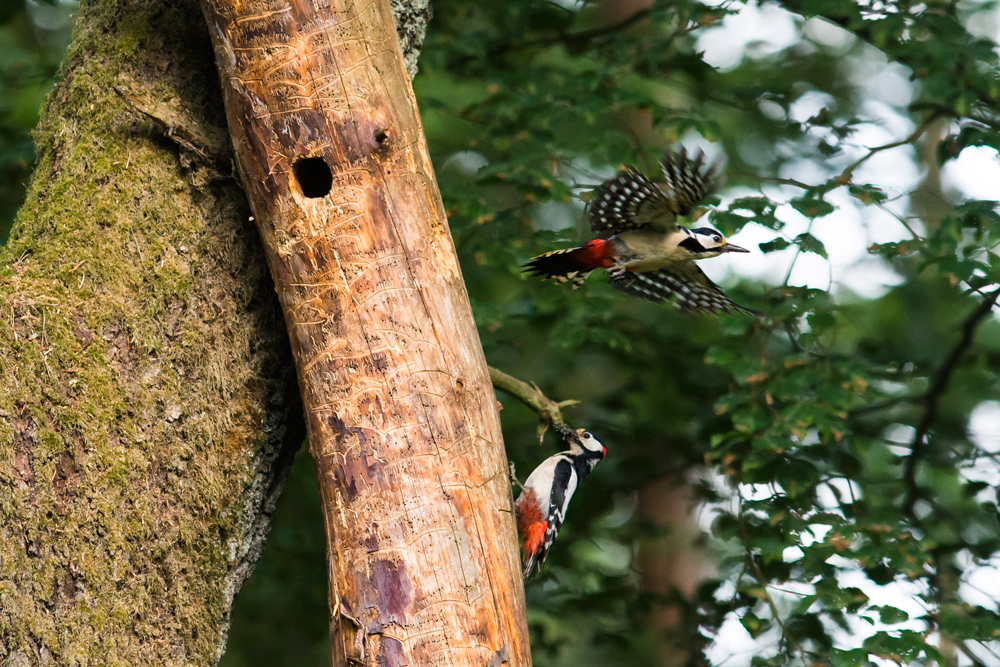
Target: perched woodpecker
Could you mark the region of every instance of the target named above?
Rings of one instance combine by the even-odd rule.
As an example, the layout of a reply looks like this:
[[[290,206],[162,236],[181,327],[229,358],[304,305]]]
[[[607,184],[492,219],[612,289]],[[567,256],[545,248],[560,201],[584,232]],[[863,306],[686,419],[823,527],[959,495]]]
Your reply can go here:
[[[515,504],[516,517],[523,544],[524,580],[528,577],[536,566],[540,568],[563,523],[569,503],[580,482],[606,454],[606,449],[601,439],[591,432],[581,429],[575,431],[565,426],[560,431],[570,444],[570,449],[547,458],[529,475]]]
[[[606,269],[612,285],[625,293],[658,302],[673,297],[678,311],[713,313],[737,311],[755,315],[760,313],[735,304],[693,261],[718,256],[727,252],[750,252],[727,241],[720,232],[705,227],[690,229],[678,224],[678,217],[688,216],[697,205],[717,190],[718,182],[714,167],[705,167],[705,155],[701,151],[690,157],[683,147],[678,152],[666,153],[660,164],[666,180],[665,189],[658,187],[630,165],[596,189],[590,207],[590,227],[596,238],[578,247],[553,251],[533,258],[524,265],[526,272],[561,283],[571,281],[576,289],[595,269]]]

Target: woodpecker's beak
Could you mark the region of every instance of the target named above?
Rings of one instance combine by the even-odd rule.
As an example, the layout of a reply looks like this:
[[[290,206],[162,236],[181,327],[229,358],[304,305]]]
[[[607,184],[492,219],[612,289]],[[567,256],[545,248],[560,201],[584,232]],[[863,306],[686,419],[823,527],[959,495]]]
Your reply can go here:
[[[727,242],[727,243],[722,246],[722,250],[725,252],[749,253],[750,251],[742,247]]]

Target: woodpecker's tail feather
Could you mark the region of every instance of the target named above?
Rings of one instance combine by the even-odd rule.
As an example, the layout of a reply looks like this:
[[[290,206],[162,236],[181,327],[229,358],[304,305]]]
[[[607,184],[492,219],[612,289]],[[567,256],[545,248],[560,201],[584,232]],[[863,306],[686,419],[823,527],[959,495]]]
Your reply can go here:
[[[574,289],[581,285],[595,268],[586,264],[587,256],[582,246],[574,248],[562,249],[546,253],[533,258],[523,265],[524,270],[534,276],[540,276],[544,279],[552,279],[559,283],[572,282]]]
[[[531,555],[525,562],[522,579],[525,581],[529,578],[536,564],[536,555]]]
[[[524,558],[524,566],[523,577],[526,581],[536,564],[540,567],[545,555],[545,538],[547,522],[539,521],[528,526],[522,531]]]

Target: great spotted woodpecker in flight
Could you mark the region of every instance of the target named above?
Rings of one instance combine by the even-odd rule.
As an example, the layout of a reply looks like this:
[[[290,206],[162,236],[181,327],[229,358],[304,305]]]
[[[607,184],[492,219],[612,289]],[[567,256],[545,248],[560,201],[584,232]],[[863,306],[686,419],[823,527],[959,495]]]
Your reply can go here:
[[[515,504],[517,522],[523,543],[523,576],[526,580],[536,566],[540,568],[563,523],[569,503],[580,482],[606,454],[606,449],[601,439],[591,432],[583,429],[574,430],[564,425],[558,425],[559,431],[570,444],[570,449],[551,456],[544,461],[529,475]]]
[[[727,241],[720,232],[705,227],[690,229],[678,224],[677,217],[689,215],[694,208],[717,189],[718,181],[714,167],[705,168],[705,155],[701,151],[690,157],[683,147],[678,152],[666,153],[660,164],[667,182],[663,190],[630,165],[596,189],[590,208],[590,227],[596,238],[578,247],[553,251],[533,258],[524,265],[526,272],[561,283],[571,281],[576,289],[596,268],[606,269],[612,285],[625,293],[658,302],[674,297],[677,310],[712,313],[737,311],[755,315],[760,314],[735,303],[695,265],[694,261],[718,256],[727,252],[750,252]]]

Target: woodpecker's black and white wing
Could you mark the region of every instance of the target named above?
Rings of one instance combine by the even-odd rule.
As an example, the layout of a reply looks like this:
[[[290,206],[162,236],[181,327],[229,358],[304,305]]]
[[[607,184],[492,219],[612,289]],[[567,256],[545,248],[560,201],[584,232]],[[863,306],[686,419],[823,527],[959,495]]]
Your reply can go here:
[[[719,180],[714,166],[705,167],[706,155],[700,150],[689,158],[686,149],[682,147],[679,151],[665,153],[660,163],[666,182],[666,190],[676,207],[677,215],[688,216],[693,209],[715,192],[719,186]]]
[[[578,476],[569,457],[559,456],[553,471],[553,478],[552,491],[549,502],[545,542],[547,546],[552,544],[559,531],[564,520],[569,503],[576,489],[578,482]],[[547,555],[547,549],[541,556],[540,564],[544,562]]]
[[[599,238],[605,238],[628,231],[652,227],[668,232],[676,227],[676,206],[663,191],[633,167],[627,165],[617,176],[605,182],[597,188],[591,201],[589,214],[591,230]]]
[[[676,309],[686,312],[705,313],[713,314],[737,312],[760,317],[761,312],[740,306],[727,296],[692,260],[668,269],[639,273],[626,273],[619,277],[611,279],[612,284],[618,289],[628,294],[653,301],[660,302],[673,298]]]

